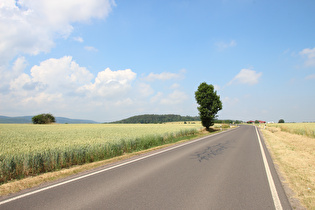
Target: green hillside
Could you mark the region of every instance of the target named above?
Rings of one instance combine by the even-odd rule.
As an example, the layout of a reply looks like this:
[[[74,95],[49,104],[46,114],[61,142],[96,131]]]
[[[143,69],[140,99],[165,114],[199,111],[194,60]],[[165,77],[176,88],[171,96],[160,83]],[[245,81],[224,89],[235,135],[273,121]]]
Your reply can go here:
[[[199,116],[194,117],[188,116],[183,116],[171,114],[162,115],[150,114],[146,114],[144,115],[139,115],[135,116],[125,119],[119,121],[111,122],[114,123],[163,123],[168,122],[187,121],[200,121],[200,120]]]

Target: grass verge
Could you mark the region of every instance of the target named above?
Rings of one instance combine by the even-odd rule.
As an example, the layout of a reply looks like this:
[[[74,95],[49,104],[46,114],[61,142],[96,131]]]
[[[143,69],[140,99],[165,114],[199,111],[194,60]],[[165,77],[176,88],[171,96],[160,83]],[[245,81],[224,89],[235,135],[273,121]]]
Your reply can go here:
[[[315,146],[315,139],[305,136],[290,133],[282,131],[280,128],[272,127],[266,127],[266,129],[261,129],[268,148],[275,163],[278,167],[278,169],[285,180],[285,181],[294,192],[296,197],[300,200],[301,204],[308,209],[315,209],[315,154],[314,150]],[[296,208],[295,205],[291,207]]]
[[[36,187],[45,183],[54,181],[82,172],[89,170],[95,169],[115,162],[120,161],[142,154],[155,150],[160,149],[184,142],[202,137],[207,135],[216,133],[221,131],[214,129],[209,133],[204,130],[194,135],[188,136],[182,136],[175,139],[178,141],[171,143],[167,144],[140,151],[129,153],[125,153],[119,156],[104,160],[86,164],[73,166],[66,169],[62,169],[58,171],[50,172],[18,180],[12,180],[7,183],[0,185],[0,196],[10,195],[8,194],[16,193],[29,188]]]

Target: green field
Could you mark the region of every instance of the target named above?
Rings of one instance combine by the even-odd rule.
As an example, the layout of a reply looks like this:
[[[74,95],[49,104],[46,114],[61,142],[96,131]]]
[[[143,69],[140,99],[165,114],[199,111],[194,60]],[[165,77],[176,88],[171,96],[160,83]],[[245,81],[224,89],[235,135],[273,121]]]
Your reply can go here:
[[[177,141],[179,137],[195,135],[198,131],[202,127],[200,123],[192,124],[182,124],[179,123],[175,124],[77,124],[73,125],[69,124],[56,124],[44,125],[22,124],[0,124],[0,184],[12,179],[20,178],[45,172],[52,171],[71,166],[105,159],[131,152],[137,151],[160,145]]]

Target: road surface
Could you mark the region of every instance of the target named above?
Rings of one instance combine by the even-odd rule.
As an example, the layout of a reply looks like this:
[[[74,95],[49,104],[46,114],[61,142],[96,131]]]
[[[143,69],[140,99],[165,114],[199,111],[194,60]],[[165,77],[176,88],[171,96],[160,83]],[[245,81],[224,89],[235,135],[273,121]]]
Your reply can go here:
[[[255,126],[240,126],[240,127],[226,132],[206,137],[169,149],[160,150],[125,161],[108,166],[88,174],[73,177],[47,186],[0,199],[0,209],[138,209],[256,209],[291,209],[290,205],[276,173],[272,162],[263,142],[262,143],[267,162],[264,162],[259,142],[264,140],[259,138]],[[271,177],[267,178],[269,169]]]

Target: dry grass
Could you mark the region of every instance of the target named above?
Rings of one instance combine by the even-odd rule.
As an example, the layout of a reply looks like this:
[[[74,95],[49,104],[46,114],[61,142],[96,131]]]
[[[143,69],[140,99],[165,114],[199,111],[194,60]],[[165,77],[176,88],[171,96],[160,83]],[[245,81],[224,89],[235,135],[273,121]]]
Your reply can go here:
[[[302,135],[313,138],[315,138],[315,123],[279,123],[277,124],[268,124],[268,127],[273,127],[282,129],[280,130],[286,132],[287,132],[295,134]]]
[[[297,197],[301,202],[307,209],[315,209],[315,139],[305,136],[290,133],[282,131],[279,127],[266,127],[266,129],[262,129],[263,134],[274,161],[279,167],[281,173],[290,187],[296,194]]]

